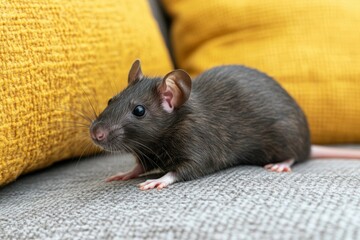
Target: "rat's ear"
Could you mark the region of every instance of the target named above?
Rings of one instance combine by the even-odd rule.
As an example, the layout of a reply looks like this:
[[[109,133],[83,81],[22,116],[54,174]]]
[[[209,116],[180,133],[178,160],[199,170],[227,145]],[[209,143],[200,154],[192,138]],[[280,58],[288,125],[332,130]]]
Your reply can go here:
[[[143,72],[142,74],[140,59],[139,61],[138,59],[134,61],[128,75],[128,84],[129,84],[134,81],[138,79],[144,78],[143,77]]]
[[[169,73],[164,77],[160,86],[159,85],[159,90],[162,100],[162,105],[165,111],[170,112],[184,104],[188,99],[190,95],[192,82],[189,74],[182,70],[178,69],[173,71]]]

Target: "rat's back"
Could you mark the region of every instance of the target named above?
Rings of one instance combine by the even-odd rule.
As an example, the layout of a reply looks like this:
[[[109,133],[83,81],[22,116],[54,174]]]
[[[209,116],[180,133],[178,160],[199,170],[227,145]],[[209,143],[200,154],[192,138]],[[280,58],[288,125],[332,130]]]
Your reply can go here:
[[[219,158],[220,162],[224,161],[231,165],[244,164],[250,164],[263,165],[293,159],[298,162],[308,158],[310,150],[310,141],[308,125],[305,116],[300,108],[294,100],[280,85],[267,75],[260,72],[243,66],[230,65],[213,68],[198,76],[194,81],[189,103],[194,110],[196,121],[200,122],[195,130],[202,140],[201,146],[208,146],[212,151],[210,158]],[[224,156],[228,160],[221,160]]]

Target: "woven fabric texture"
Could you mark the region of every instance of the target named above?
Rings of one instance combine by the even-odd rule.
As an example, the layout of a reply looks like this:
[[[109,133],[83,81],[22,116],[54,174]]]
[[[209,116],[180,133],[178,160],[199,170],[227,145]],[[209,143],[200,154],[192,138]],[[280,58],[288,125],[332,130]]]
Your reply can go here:
[[[203,178],[188,182],[176,183],[163,190],[141,191],[135,186],[146,179],[145,177],[125,182],[106,183],[103,179],[119,171],[124,171],[132,166],[129,157],[105,156],[90,159],[61,163],[43,171],[25,176],[0,190],[0,239],[39,239],[160,239],[184,239],[188,240],[209,239],[277,239],[281,240],[292,239],[306,240],[311,239],[360,239],[360,160],[313,160],[294,167],[292,173],[270,173],[259,167],[241,166],[216,173]]]
[[[98,113],[105,107],[109,98],[126,86],[128,70],[135,58],[142,59],[145,73],[159,75],[165,74],[172,68],[167,51],[157,25],[146,0],[132,1],[102,0],[80,1],[44,1],[26,0],[12,1],[4,0],[0,5],[0,121],[0,185],[13,180],[22,173],[45,167],[58,160],[87,154],[96,151],[89,146],[87,129],[82,125],[89,123],[80,116],[94,117],[91,104]]]
[[[309,120],[314,143],[329,143],[360,142],[360,48],[358,47],[360,40],[359,28],[360,24],[360,2],[356,0],[343,1],[339,0],[297,1],[282,0],[278,1],[265,0],[257,1],[217,0],[162,0],[164,5],[172,19],[171,37],[175,56],[178,66],[196,75],[210,67],[223,64],[241,64],[256,68],[269,74],[281,83],[299,103],[307,114]]]

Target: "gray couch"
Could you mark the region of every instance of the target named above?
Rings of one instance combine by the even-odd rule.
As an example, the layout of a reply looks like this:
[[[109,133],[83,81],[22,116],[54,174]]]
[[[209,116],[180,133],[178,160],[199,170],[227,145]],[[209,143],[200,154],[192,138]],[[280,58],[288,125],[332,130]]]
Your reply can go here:
[[[163,190],[140,191],[136,185],[149,177],[120,182],[105,183],[105,178],[119,171],[125,171],[133,166],[133,158],[128,155],[102,155],[89,158],[76,159],[59,163],[45,170],[26,175],[0,190],[0,239],[188,239],[360,239],[360,160],[311,160],[303,164],[294,166],[292,173],[276,173],[265,171],[262,167],[248,166],[241,166],[225,170],[194,181],[176,183]],[[154,12],[165,35],[167,30],[166,24],[156,1],[151,1]]]

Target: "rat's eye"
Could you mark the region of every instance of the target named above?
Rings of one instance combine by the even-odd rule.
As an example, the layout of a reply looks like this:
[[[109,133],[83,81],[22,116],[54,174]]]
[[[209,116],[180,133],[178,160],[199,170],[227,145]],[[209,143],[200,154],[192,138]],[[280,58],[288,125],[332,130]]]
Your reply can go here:
[[[138,117],[142,117],[145,113],[145,107],[141,105],[137,105],[132,112],[134,115]]]
[[[108,105],[112,102],[113,98],[110,98],[108,101]]]

